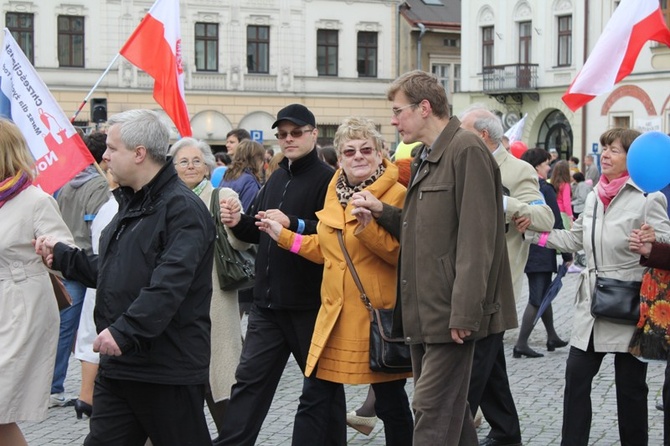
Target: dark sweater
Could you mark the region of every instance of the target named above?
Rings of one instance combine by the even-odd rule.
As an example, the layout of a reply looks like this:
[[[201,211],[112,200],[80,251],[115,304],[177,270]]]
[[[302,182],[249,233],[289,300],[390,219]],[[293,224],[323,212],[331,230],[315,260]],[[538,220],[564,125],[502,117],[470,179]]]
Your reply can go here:
[[[236,237],[243,241],[259,244],[256,262],[256,280],[254,290],[254,303],[260,307],[289,310],[311,310],[318,309],[320,305],[320,289],[323,267],[281,248],[266,234],[258,230],[253,216],[243,214],[240,223],[232,229]],[[253,207],[254,212],[276,209],[280,210],[290,218],[290,231],[298,232],[300,218],[304,223],[303,235],[316,233],[317,218],[315,213],[323,208],[327,187],[333,175],[333,170],[318,159],[316,150],[312,150],[308,154],[290,164],[285,158],[259,193]]]

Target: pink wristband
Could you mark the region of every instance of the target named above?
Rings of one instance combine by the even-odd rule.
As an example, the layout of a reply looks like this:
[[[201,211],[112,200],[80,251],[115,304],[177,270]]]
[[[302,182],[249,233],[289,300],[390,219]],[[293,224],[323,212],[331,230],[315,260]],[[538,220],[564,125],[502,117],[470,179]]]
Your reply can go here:
[[[294,253],[298,253],[300,250],[302,238],[302,235],[298,234],[296,234],[294,240],[294,241],[290,249],[290,252]]]
[[[549,232],[543,232],[540,236],[537,245],[541,247],[545,247],[546,244],[549,236]]]

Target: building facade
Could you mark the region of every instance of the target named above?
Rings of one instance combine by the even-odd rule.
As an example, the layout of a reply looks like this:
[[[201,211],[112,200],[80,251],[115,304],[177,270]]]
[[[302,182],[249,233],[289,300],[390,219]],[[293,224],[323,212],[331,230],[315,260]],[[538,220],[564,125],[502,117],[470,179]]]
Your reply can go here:
[[[222,148],[227,131],[237,127],[259,131],[266,146],[277,144],[271,125],[278,110],[291,102],[303,103],[314,111],[323,144],[329,142],[342,119],[350,115],[366,116],[379,123],[383,136],[395,142],[395,131],[390,124],[390,108],[385,96],[386,87],[396,76],[398,5],[396,0],[181,0],[180,9],[183,67],[186,74],[185,91],[194,137],[204,139],[216,149]],[[161,110],[152,97],[153,79],[121,57],[114,59],[119,50],[153,4],[152,0],[71,0],[66,3],[55,0],[13,0],[0,2],[6,24],[66,113],[71,116],[107,68],[111,67],[76,120],[80,126],[91,126],[104,115],[139,107]],[[93,108],[101,112],[94,117]],[[173,127],[173,138],[179,137]]]
[[[530,147],[556,148],[563,159],[573,156],[583,159],[585,154],[599,151],[598,140],[601,133],[614,125],[649,130],[670,131],[669,92],[664,87],[670,78],[670,49],[650,42],[642,49],[633,73],[616,86],[612,92],[598,97],[574,113],[562,102],[561,98],[590,53],[619,2],[615,0],[559,0],[541,1],[515,0],[473,0],[462,3],[462,48],[468,48],[462,55],[461,93],[454,96],[454,110],[456,114],[474,102],[484,103],[499,113],[506,129],[527,113],[522,140]],[[667,20],[667,0],[660,0]]]

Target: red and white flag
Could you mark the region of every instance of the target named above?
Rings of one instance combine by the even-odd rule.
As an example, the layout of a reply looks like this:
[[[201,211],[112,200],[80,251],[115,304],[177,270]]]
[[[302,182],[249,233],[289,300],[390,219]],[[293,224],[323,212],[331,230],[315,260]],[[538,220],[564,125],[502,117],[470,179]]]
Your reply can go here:
[[[574,112],[598,95],[611,91],[615,85],[632,72],[637,58],[643,46],[650,40],[660,42],[670,46],[670,33],[665,22],[658,0],[622,0],[614,12],[584,65],[562,98],[566,105]]]
[[[0,115],[12,120],[18,127],[25,138],[35,162],[36,177],[33,183],[49,194],[53,193],[95,161],[85,144],[7,28],[5,28],[2,50],[0,57]]]
[[[154,78],[154,88],[153,97],[172,120],[181,136],[191,136],[192,132],[184,92],[184,74],[182,64],[180,25],[180,9],[179,0],[157,0],[119,52],[130,62]]]

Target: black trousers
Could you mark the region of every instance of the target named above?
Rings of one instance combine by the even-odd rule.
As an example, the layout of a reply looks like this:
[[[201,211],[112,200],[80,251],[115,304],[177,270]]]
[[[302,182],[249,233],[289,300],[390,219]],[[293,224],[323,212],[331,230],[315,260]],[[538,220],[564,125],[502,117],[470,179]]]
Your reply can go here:
[[[95,381],[93,411],[90,421],[90,432],[84,442],[84,446],[143,446],[149,437],[154,446],[178,446],[189,445],[194,446],[211,445],[211,439],[204,413],[204,405],[205,385],[166,385],[105,378],[99,374]]]
[[[591,392],[593,379],[598,372],[604,357],[607,353],[594,352],[592,338],[586,351],[571,346],[566,365],[566,381],[564,393],[564,408],[561,446],[588,446],[592,414]],[[648,442],[648,413],[647,402],[648,388],[646,383],[647,365],[628,353],[614,353],[615,378],[619,434],[622,446],[646,446]]]
[[[236,370],[236,381],[231,390],[231,396],[217,446],[253,446],[268,412],[290,354],[294,356],[300,368],[304,371],[318,310],[296,311],[266,309],[253,305],[249,315],[247,332],[239,364]],[[346,409],[343,396],[330,409],[330,418],[328,422],[334,426],[330,432],[342,431],[342,434],[333,435],[322,445],[346,445]],[[318,394],[310,390],[316,378],[309,378],[304,381],[301,403],[312,404],[310,398]]]
[[[469,405],[474,418],[479,406],[484,416],[491,427],[488,437],[496,439],[503,443],[521,443],[521,435],[518,414],[511,392],[506,367],[503,343],[504,332],[490,335],[475,342],[475,348],[468,397]]]
[[[341,431],[328,422],[332,406],[336,405],[340,407],[344,406],[344,388],[343,384],[322,380],[315,380],[311,382],[308,390],[306,379],[294,425],[292,445],[297,446],[326,444],[330,435],[342,435]],[[405,379],[372,384],[376,399],[375,404],[376,414],[384,423],[386,446],[412,446],[413,420],[409,405],[408,397],[405,391]],[[344,441],[346,444],[346,425],[344,429]]]

